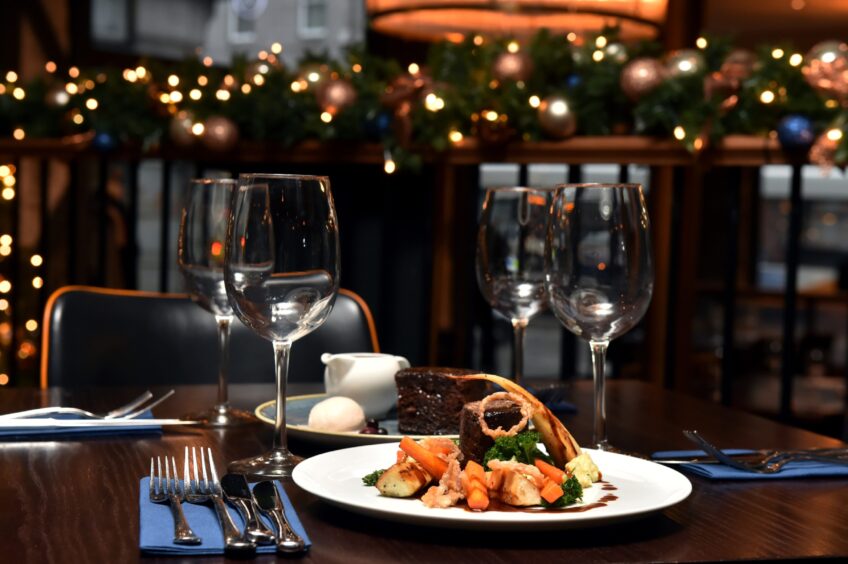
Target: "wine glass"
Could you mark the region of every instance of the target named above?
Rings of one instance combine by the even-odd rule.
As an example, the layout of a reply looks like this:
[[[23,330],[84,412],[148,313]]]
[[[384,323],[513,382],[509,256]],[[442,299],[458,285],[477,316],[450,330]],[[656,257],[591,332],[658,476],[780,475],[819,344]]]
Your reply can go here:
[[[653,275],[648,215],[641,184],[567,184],[558,186],[553,200],[546,242],[546,282],[551,308],[564,326],[579,337],[588,341],[591,349],[594,384],[594,421],[593,444],[601,450],[611,450],[606,433],[606,423],[604,373],[606,352],[610,341],[634,327],[643,316],[649,305],[653,288]]]
[[[191,181],[181,217],[178,248],[178,263],[192,299],[200,306],[214,315],[217,322],[219,350],[218,394],[217,405],[198,413],[185,416],[190,420],[198,421],[207,426],[220,427],[237,425],[257,421],[250,413],[232,408],[228,404],[228,359],[230,326],[233,320],[233,310],[229,303],[224,283],[224,247],[232,193],[236,182],[230,179],[197,179]]]
[[[546,308],[544,244],[552,190],[517,187],[489,188],[485,194],[477,236],[476,270],[478,284],[482,293],[494,310],[508,319],[512,324],[514,336],[514,364],[513,379],[518,384],[523,375],[523,352],[525,332],[530,319]]]
[[[258,335],[272,341],[275,359],[276,407],[274,442],[271,451],[257,457],[235,461],[228,466],[230,471],[261,478],[290,477],[292,469],[301,460],[288,451],[286,432],[286,387],[291,343],[318,328],[330,315],[339,287],[339,240],[336,214],[327,177],[271,174],[241,174],[234,194],[225,248],[225,279],[227,294],[237,317]]]

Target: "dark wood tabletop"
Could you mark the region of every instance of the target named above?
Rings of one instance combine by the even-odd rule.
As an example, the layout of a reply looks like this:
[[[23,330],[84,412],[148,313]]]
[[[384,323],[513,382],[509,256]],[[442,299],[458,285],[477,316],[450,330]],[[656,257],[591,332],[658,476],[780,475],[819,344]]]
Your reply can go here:
[[[848,482],[844,479],[813,479],[718,482],[690,476],[694,489],[688,500],[656,514],[623,523],[583,529],[545,532],[486,533],[416,526],[362,516],[328,505],[289,482],[285,486],[314,544],[303,562],[378,562],[686,561],[749,560],[848,556]],[[169,454],[179,457],[185,445],[210,446],[218,460],[227,461],[259,453],[270,445],[271,428],[262,424],[225,431],[170,429],[161,436],[0,442],[0,562],[129,562],[146,559],[138,551],[138,480],[147,472],[150,456]],[[839,441],[634,381],[612,381],[609,386],[608,410],[611,442],[624,449],[647,453],[665,449],[690,448],[680,429],[696,428],[722,446],[793,447],[840,446]],[[132,387],[83,391],[10,389],[0,392],[0,413],[47,405],[70,405],[104,411],[134,397],[141,391]],[[155,413],[167,418],[210,405],[216,394],[213,386],[184,386]],[[591,430],[591,383],[581,381],[568,391],[579,410],[564,421],[579,441],[587,444]],[[232,386],[232,404],[250,409],[274,396],[271,384]],[[291,448],[300,455],[316,454],[315,446],[293,443]],[[276,558],[267,555],[256,560],[271,561]],[[204,563],[223,559],[204,557]],[[309,391],[294,385],[294,392]]]

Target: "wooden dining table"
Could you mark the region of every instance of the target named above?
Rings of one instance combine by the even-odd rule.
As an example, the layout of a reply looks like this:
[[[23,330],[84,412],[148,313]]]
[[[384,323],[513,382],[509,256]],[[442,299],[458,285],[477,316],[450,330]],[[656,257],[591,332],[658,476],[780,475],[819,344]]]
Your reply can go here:
[[[314,545],[301,559],[306,562],[600,562],[757,560],[848,557],[848,478],[735,481],[715,481],[689,475],[694,490],[685,501],[655,513],[616,524],[550,531],[470,531],[408,524],[356,514],[329,504],[286,481],[286,489]],[[185,446],[210,446],[217,461],[228,461],[259,453],[269,447],[273,431],[269,425],[261,423],[231,429],[169,428],[161,435],[43,440],[1,440],[0,449],[0,562],[86,562],[181,561],[193,558],[149,557],[139,552],[138,480],[148,472],[150,457],[168,454],[179,458]],[[608,387],[609,440],[622,449],[646,454],[659,450],[692,448],[680,430],[697,429],[720,446],[769,448],[845,446],[840,441],[634,380],[613,380]],[[0,413],[48,405],[70,405],[103,412],[138,395],[139,388],[116,387],[85,390],[4,388],[0,393]],[[567,385],[567,397],[578,409],[563,420],[581,444],[589,442],[592,423],[592,382],[581,381]],[[215,386],[176,386],[176,395],[155,410],[157,417],[172,417],[213,404],[216,392]],[[251,410],[273,396],[273,385],[231,385],[231,404]],[[292,440],[292,450],[307,457],[319,453],[326,447]],[[314,392],[317,386],[291,385],[290,393]],[[224,561],[224,557],[203,557],[203,562]],[[260,556],[258,561],[274,561],[276,556]],[[167,389],[153,388],[156,395]]]

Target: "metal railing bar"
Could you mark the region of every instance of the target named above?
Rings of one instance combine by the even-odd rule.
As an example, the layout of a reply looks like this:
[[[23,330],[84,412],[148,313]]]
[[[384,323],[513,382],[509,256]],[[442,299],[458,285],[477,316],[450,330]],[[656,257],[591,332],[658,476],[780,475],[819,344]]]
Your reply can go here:
[[[789,226],[787,236],[784,299],[781,380],[780,393],[779,414],[782,419],[788,420],[792,414],[793,380],[794,376],[796,356],[795,349],[795,334],[797,314],[796,310],[797,302],[797,283],[800,258],[801,235],[803,216],[802,183],[802,165],[797,163],[792,165],[790,188]]]
[[[727,188],[726,194],[727,204],[727,236],[724,257],[725,262],[724,277],[724,285],[722,297],[723,313],[721,370],[720,383],[720,400],[723,405],[730,405],[732,401],[732,386],[735,375],[735,365],[734,350],[738,265],[739,223],[740,204],[739,199],[739,182],[742,178],[737,178],[737,183]]]
[[[162,160],[161,195],[160,232],[160,253],[159,290],[167,293],[170,264],[170,221],[171,199],[171,176],[172,162],[167,160]]]

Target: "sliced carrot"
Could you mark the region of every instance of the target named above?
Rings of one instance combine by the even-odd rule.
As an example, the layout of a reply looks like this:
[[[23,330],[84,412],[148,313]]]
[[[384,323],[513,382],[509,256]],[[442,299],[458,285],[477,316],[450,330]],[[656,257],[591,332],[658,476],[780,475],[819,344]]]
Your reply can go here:
[[[434,479],[439,480],[447,469],[447,463],[420,445],[408,436],[404,436],[400,443],[401,450],[418,462]]]
[[[545,484],[540,492],[541,497],[551,504],[555,502],[564,495],[561,485],[552,480],[546,480]]]
[[[489,504],[489,498],[487,492],[483,489],[474,488],[466,497],[466,501],[469,508],[473,510],[479,510],[481,511],[486,510]]]
[[[542,473],[544,475],[560,485],[566,480],[566,472],[542,460],[537,458],[534,462],[534,464]]]
[[[472,460],[471,460],[466,463],[465,470],[470,476],[480,481],[485,485],[486,479],[485,470],[480,464]]]
[[[398,450],[396,456],[396,463],[400,463],[404,462],[407,456],[405,452],[401,450]]]
[[[487,487],[487,481],[485,472],[482,466],[475,462],[469,461],[460,475],[460,480],[466,499],[469,508],[475,510],[485,510],[489,504],[489,497]]]

